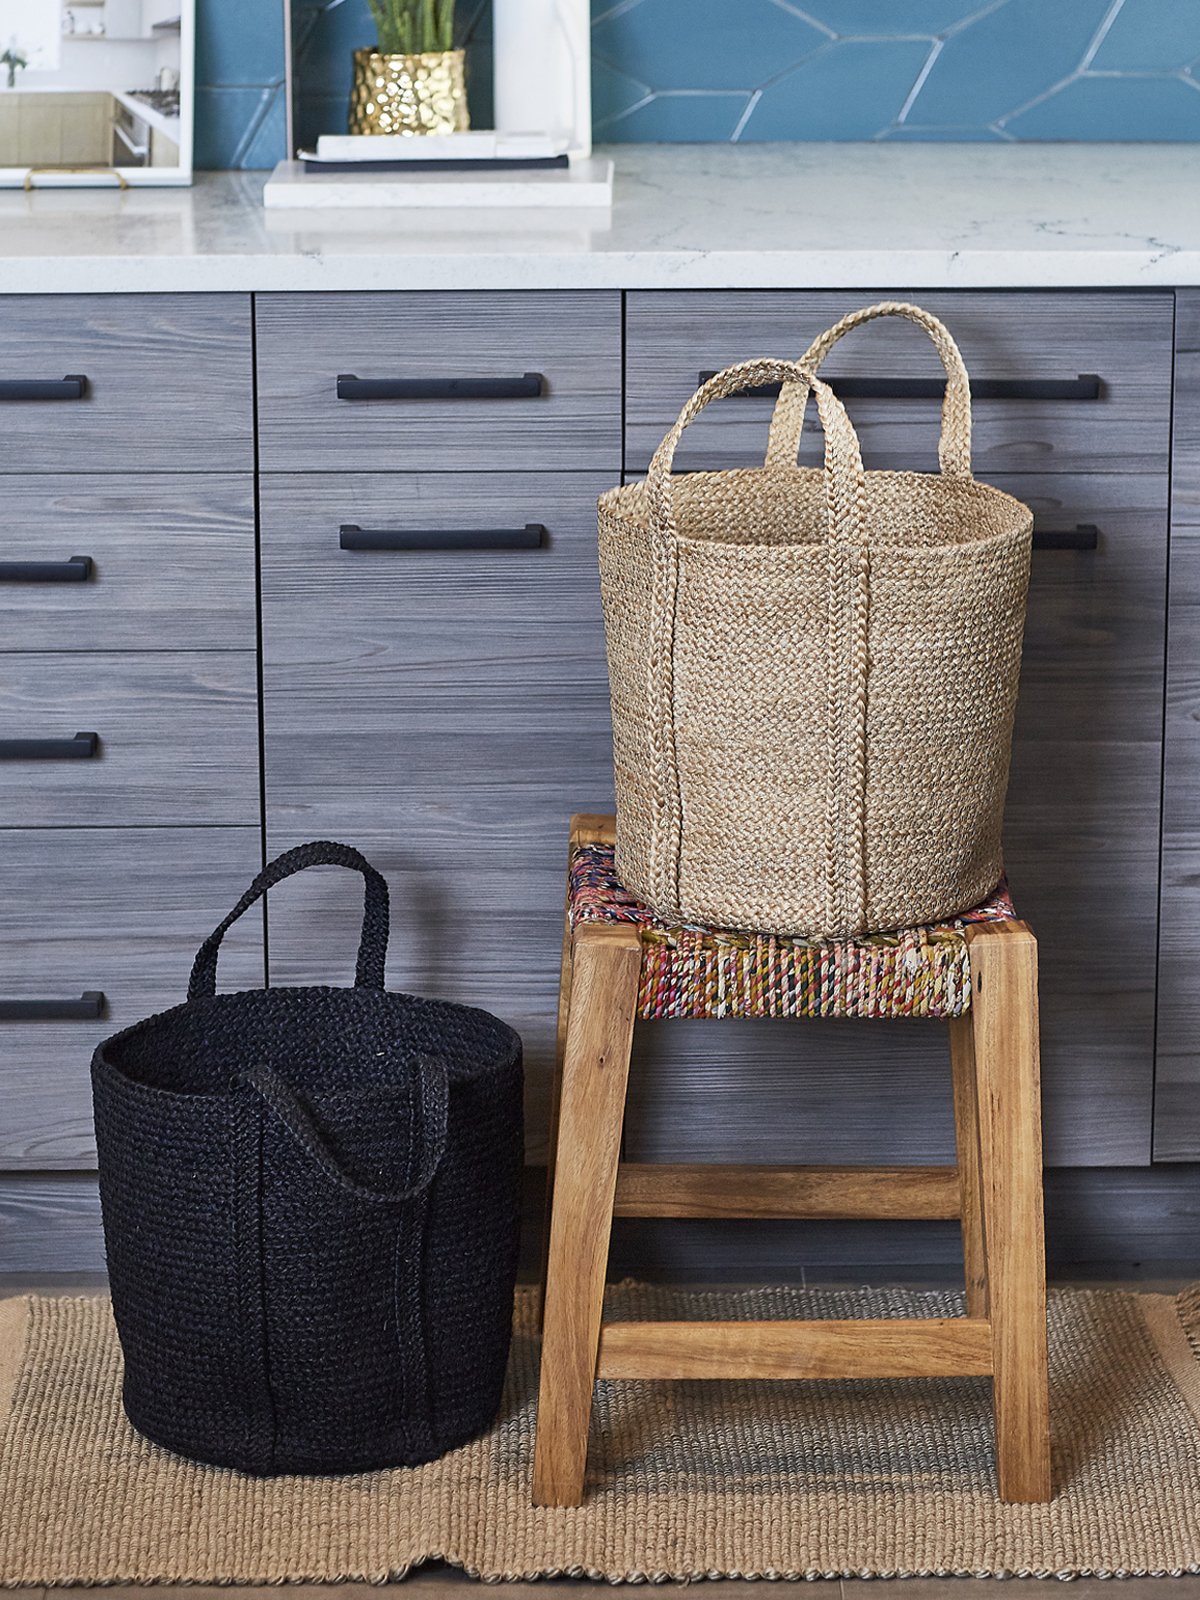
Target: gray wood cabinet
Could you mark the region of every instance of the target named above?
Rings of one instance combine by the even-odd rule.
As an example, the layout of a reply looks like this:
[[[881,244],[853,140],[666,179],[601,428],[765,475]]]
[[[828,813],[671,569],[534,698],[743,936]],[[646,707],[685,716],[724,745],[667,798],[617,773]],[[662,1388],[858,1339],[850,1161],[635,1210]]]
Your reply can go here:
[[[621,399],[621,297],[615,293],[410,293],[258,296],[258,383],[261,460],[265,472],[483,471],[566,469],[611,471],[619,462]],[[403,399],[339,397],[339,376],[368,382],[459,386],[459,393],[411,395]],[[492,398],[461,392],[473,379],[522,391]]]
[[[882,298],[913,299],[946,320],[962,350],[975,386],[1008,385],[1008,396],[975,395],[973,468],[982,479],[1015,472],[1166,473],[1168,464],[1173,297],[1170,291],[1065,293],[984,291],[936,292],[884,288],[881,292],[661,291],[628,293],[626,323],[626,465],[640,472],[703,373],[762,354],[800,357],[810,341],[851,308]],[[936,470],[937,400],[868,398],[849,401],[868,467]],[[761,464],[770,401],[733,396],[708,410],[685,435],[675,459],[679,470]],[[939,376],[939,360],[925,333],[897,320],[876,323],[843,339],[828,358],[825,374],[857,377]],[[1040,398],[1029,386],[1075,380],[1097,376],[1100,385],[1076,384],[1079,398]]]
[[[0,1208],[9,1218],[0,1236],[0,1270],[23,1249],[11,1236],[70,1180],[40,1176],[95,1167],[88,1066],[96,1041],[118,1028],[183,999],[194,949],[232,904],[261,862],[251,310],[246,296],[14,297],[0,302],[0,493],[5,509],[0,560],[0,1001],[24,1004],[0,1009]],[[255,987],[264,977],[262,925],[251,922],[230,952],[223,979]],[[46,1267],[73,1263],[70,1227],[45,1255]],[[30,398],[28,387],[72,377],[66,397]]]
[[[77,397],[48,400],[0,399],[0,473],[105,473],[253,471],[252,351],[249,296],[159,295],[9,296],[0,301],[0,381],[82,379]]]
[[[98,732],[94,760],[0,764],[0,999],[106,995],[102,1018],[0,1023],[0,1266],[85,1266],[99,1260],[87,1066],[96,1037],[182,997],[193,951],[269,853],[319,835],[355,842],[388,875],[394,901],[390,985],[487,1005],[515,1023],[527,1042],[530,1161],[544,1157],[568,814],[612,806],[609,708],[595,556],[595,497],[640,471],[702,372],[766,352],[792,355],[866,292],[370,293],[40,298],[0,300],[0,379],[86,374],[86,399],[53,404],[0,401],[0,486],[8,507],[0,564],[91,559],[84,581],[0,581],[0,737]],[[1117,1262],[1154,1256],[1154,1208],[1192,1219],[1200,1158],[1200,1058],[1189,956],[1199,880],[1197,670],[1200,545],[1200,291],[910,293],[949,321],[983,390],[975,405],[977,472],[1032,504],[1042,535],[1085,530],[1082,546],[1035,553],[1007,827],[1007,861],[1018,904],[1040,934],[1052,1256]],[[640,1029],[626,1142],[632,1159],[870,1162],[948,1160],[954,1144],[942,1029],[923,1023],[663,1023]],[[350,981],[361,900],[346,873],[309,873],[272,891],[268,925],[244,918],[221,965],[225,986],[276,983]],[[869,465],[934,466],[935,400],[850,399]],[[715,406],[680,449],[683,469],[760,461],[770,404],[752,397]],[[859,377],[937,374],[936,356],[912,327],[882,325],[839,346],[828,370]],[[752,1247],[765,1269],[887,1259],[865,1233],[813,1236],[785,1261],[768,1228]],[[682,1230],[679,1268],[749,1259],[723,1237]],[[941,1266],[958,1247],[935,1229],[901,1245],[913,1263]],[[629,1230],[622,1271],[672,1250],[662,1230]],[[338,377],[419,385],[395,397],[338,398]],[[1180,1258],[1180,1224],[1162,1234],[1161,1259]]]
[[[1156,889],[1160,815],[1161,726],[1167,545],[1166,483],[1159,475],[1065,475],[994,480],[1034,507],[1036,529],[1048,534],[1082,526],[1096,529],[1094,549],[1037,549],[1033,557],[1021,683],[1005,827],[1006,863],[1018,908],[1038,933],[1047,1159],[1058,1165],[1141,1166],[1150,1160],[1154,1095],[1154,1042],[1157,927]]]
[[[37,828],[0,833],[6,910],[0,926],[1,998],[58,1001],[96,992],[104,997],[100,1016],[0,1022],[0,1067],[4,1088],[0,1126],[0,1169],[89,1169],[95,1162],[89,1071],[91,1052],[100,1038],[184,1000],[189,970],[199,944],[236,901],[259,866],[260,840],[257,827]],[[219,979],[223,988],[260,988],[264,978],[261,920],[245,916],[222,945]]]
[[[1166,1162],[1200,1162],[1200,987],[1197,983],[1197,931],[1200,927],[1200,290],[1178,293],[1171,515],[1171,543],[1165,723],[1163,814],[1154,1159]]]
[[[0,650],[54,651],[253,650],[255,630],[254,494],[251,474],[87,473],[6,475],[1,481],[5,525],[0,563],[61,563],[82,555],[88,564],[78,581],[6,581],[0,564]]]
[[[98,735],[91,757],[59,759],[6,757],[0,744],[0,812],[7,827],[168,826],[183,824],[253,824],[259,797],[256,671],[253,653],[243,652],[79,653],[32,652],[6,655],[0,668],[0,739],[64,740],[81,730]]]
[[[543,1157],[546,1097],[552,1060],[567,820],[572,811],[612,807],[611,728],[595,552],[595,500],[621,473],[621,298],[612,294],[265,296],[259,300],[264,746],[268,852],[320,835],[354,840],[390,878],[394,908],[389,980],[393,986],[489,1006],[518,1027],[526,1044],[530,1156]],[[319,873],[284,887],[270,906],[272,983],[336,982],[353,964],[358,912],[342,874]],[[499,379],[538,372],[541,395],[337,401],[336,378]],[[401,548],[343,549],[346,527]],[[296,319],[304,318],[306,355],[296,361]]]
[[[262,494],[264,722],[269,853],[318,835],[353,840],[388,877],[393,893],[393,937],[388,972],[393,987],[486,1005],[514,1023],[526,1043],[531,1154],[543,1149],[546,1090],[552,1057],[567,818],[572,810],[612,807],[611,732],[595,556],[595,498],[616,477],[613,473],[332,475],[320,480],[264,476]],[[271,973],[273,983],[335,983],[354,968],[358,891],[339,873],[310,873],[271,896]],[[537,549],[437,549],[439,532],[526,528],[544,529]],[[339,527],[430,533],[432,548],[366,552],[340,549]]]

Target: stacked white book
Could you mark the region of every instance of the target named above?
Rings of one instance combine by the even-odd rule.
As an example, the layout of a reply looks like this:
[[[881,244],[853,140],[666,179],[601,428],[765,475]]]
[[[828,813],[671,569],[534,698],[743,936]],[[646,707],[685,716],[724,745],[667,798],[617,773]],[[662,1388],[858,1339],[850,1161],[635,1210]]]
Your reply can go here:
[[[296,159],[279,163],[264,189],[265,206],[298,208],[515,206],[530,207],[608,207],[612,198],[612,161],[604,157],[568,155],[567,141],[550,135],[506,133],[485,130],[439,135],[321,136],[314,151],[300,151]]]

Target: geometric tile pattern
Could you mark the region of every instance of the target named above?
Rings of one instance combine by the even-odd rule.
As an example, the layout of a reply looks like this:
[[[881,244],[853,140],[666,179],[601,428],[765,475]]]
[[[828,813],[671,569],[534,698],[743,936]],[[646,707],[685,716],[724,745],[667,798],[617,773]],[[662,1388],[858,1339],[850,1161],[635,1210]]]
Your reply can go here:
[[[593,85],[595,133],[603,142],[739,140],[1200,140],[1200,0],[593,0]]]
[[[1200,141],[1200,0],[593,0],[593,124],[599,141],[913,140],[950,142],[1048,140]],[[197,166],[269,167],[284,153],[282,0],[197,0]],[[352,49],[374,38],[366,0],[293,0],[299,139],[344,128]],[[459,0],[459,21],[473,29],[468,57],[472,120],[479,127],[490,121],[490,9],[484,0]]]
[[[281,0],[196,0],[196,92],[195,167],[209,169],[270,167],[284,155],[285,135],[283,18]]]

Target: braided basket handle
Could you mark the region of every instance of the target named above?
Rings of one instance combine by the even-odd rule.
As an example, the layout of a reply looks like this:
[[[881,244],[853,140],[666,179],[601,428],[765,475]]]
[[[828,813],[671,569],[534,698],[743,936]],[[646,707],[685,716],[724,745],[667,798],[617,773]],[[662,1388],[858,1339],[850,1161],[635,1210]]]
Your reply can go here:
[[[940,356],[946,375],[938,453],[940,470],[948,476],[971,478],[971,407],[969,379],[963,358],[950,332],[940,320],[916,305],[904,302],[884,301],[849,314],[815,339],[799,363],[814,374],[837,342],[847,333],[865,323],[884,317],[901,317],[914,323],[930,336]],[[796,464],[799,451],[808,394],[796,384],[784,384],[772,417],[766,461],[771,468]]]
[[[675,452],[686,427],[714,400],[766,384],[781,383],[783,394],[794,393],[801,418],[810,392],[815,396],[825,438],[825,478],[830,538],[861,542],[865,537],[863,506],[863,469],[857,436],[845,408],[830,388],[802,364],[782,360],[757,359],[731,366],[706,381],[692,396],[654,454],[645,480],[651,529],[669,544],[678,538],[671,473]],[[767,467],[779,465],[768,454]]]
[[[385,1206],[412,1200],[429,1187],[437,1173],[446,1150],[449,1110],[449,1078],[446,1063],[438,1057],[424,1056],[418,1062],[418,1098],[420,1107],[418,1130],[419,1162],[409,1182],[393,1189],[379,1189],[361,1182],[348,1172],[291,1087],[278,1073],[263,1063],[242,1074],[238,1082],[258,1093],[296,1142],[333,1183],[357,1198]]]
[[[189,1001],[215,994],[217,961],[221,942],[229,927],[273,885],[313,865],[339,865],[359,871],[365,879],[364,913],[354,986],[383,990],[389,928],[389,897],[386,881],[356,849],[333,841],[313,841],[284,852],[261,871],[237,904],[202,945],[194,961],[188,987]]]

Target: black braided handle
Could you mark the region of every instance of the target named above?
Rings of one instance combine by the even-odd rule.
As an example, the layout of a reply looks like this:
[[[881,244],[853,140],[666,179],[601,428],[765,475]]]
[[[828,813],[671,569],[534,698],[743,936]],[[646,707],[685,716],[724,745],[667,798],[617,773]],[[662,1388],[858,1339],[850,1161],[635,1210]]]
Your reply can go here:
[[[239,1081],[256,1090],[302,1148],[330,1178],[347,1191],[364,1200],[381,1205],[412,1200],[430,1186],[445,1152],[447,1133],[449,1088],[446,1064],[437,1057],[421,1057],[417,1064],[420,1102],[420,1165],[410,1184],[395,1191],[377,1190],[358,1182],[345,1171],[291,1088],[270,1068],[262,1064],[240,1075]]]
[[[231,925],[273,885],[313,865],[339,865],[361,872],[365,880],[364,916],[356,969],[355,987],[383,989],[389,929],[389,896],[385,880],[356,849],[333,841],[314,841],[286,851],[263,869],[231,912],[202,944],[194,962],[188,986],[189,1001],[215,995],[218,951],[224,935]]]

